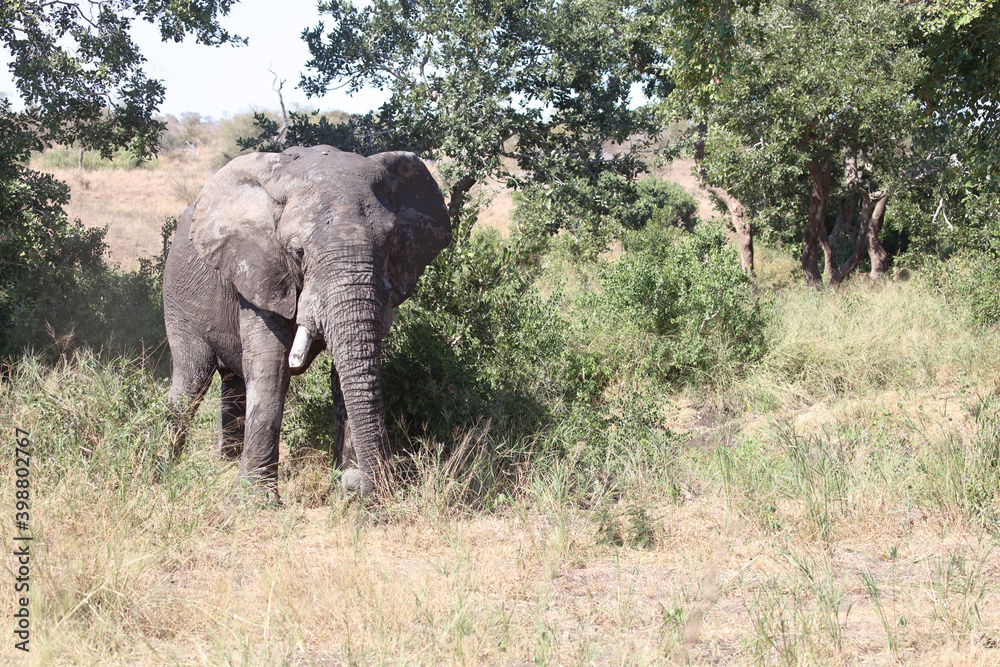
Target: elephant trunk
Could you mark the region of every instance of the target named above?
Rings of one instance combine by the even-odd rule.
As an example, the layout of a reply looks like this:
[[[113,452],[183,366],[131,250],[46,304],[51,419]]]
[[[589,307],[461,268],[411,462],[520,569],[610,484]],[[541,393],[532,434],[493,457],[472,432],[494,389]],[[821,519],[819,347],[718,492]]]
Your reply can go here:
[[[384,419],[381,380],[381,340],[384,309],[388,307],[376,285],[373,273],[354,276],[345,283],[341,282],[332,287],[326,298],[326,319],[323,326],[339,377],[360,474],[355,478],[345,478],[345,486],[366,493],[375,490],[383,466],[388,457],[388,441]]]

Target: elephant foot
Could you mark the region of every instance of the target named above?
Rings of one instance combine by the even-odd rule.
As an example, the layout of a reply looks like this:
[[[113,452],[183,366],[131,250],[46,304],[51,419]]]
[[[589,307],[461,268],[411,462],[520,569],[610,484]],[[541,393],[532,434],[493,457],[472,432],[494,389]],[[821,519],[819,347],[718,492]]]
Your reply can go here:
[[[341,477],[341,485],[344,491],[351,493],[357,493],[361,495],[367,495],[372,494],[375,490],[375,484],[371,477],[367,475],[357,468],[353,468],[343,471]]]

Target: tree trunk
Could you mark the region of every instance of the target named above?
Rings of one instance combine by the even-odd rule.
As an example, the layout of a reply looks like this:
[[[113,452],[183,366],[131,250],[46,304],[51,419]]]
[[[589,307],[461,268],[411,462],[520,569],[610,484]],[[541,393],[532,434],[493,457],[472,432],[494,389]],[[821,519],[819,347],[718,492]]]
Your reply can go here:
[[[833,275],[830,282],[834,286],[840,285],[856,267],[867,247],[872,267],[870,277],[873,281],[887,272],[888,255],[879,239],[889,195],[889,191],[879,191],[871,195],[858,187],[861,198],[861,210],[860,221],[854,243],[854,251],[850,258],[843,263]]]
[[[695,147],[695,157],[699,181],[701,185],[720,200],[726,207],[729,213],[731,222],[735,232],[741,256],[741,264],[744,271],[750,277],[755,277],[754,262],[754,252],[752,227],[748,220],[745,208],[741,202],[730,194],[723,188],[709,183],[706,171],[703,166],[705,140],[707,136],[707,126],[704,122],[698,125],[698,137]]]
[[[854,251],[850,257],[843,263],[833,275],[830,282],[831,286],[839,286],[846,278],[857,266],[868,243],[868,230],[869,218],[863,209],[860,222],[858,228],[853,236],[854,242]]]
[[[808,162],[807,167],[813,182],[807,216],[807,222],[803,235],[803,247],[801,261],[807,283],[811,286],[823,285],[823,276],[833,278],[833,259],[828,236],[825,227],[825,209],[831,189],[831,165],[820,166],[813,162]],[[820,273],[818,265],[818,246],[822,247],[824,254],[824,271]]]
[[[739,200],[732,196],[723,188],[709,184],[703,179],[702,184],[706,189],[724,203],[729,213],[731,223],[735,231],[738,246],[740,251],[742,268],[749,277],[755,277],[754,264],[754,252],[752,228],[747,218],[745,208]]]
[[[888,254],[879,238],[883,224],[885,211],[889,197],[889,192],[880,192],[873,196],[874,201],[871,205],[870,221],[867,230],[867,241],[871,266],[870,279],[874,281],[885,275],[888,269]]]
[[[460,179],[451,189],[448,207],[449,215],[451,219],[452,230],[457,230],[460,224],[463,207],[467,198],[467,194],[475,184],[476,180],[475,176],[469,174]]]
[[[830,235],[830,240],[831,250],[835,259],[839,254],[841,244],[847,239],[856,240],[854,220],[857,212],[858,205],[856,198],[847,193],[840,196],[839,211],[838,216],[833,229]]]

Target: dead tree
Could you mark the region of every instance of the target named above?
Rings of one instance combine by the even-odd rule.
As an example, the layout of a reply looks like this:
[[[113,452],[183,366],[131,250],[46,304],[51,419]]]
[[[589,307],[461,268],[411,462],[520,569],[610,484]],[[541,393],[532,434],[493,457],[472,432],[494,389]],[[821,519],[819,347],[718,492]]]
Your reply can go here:
[[[740,251],[742,268],[747,275],[754,277],[754,257],[753,232],[744,205],[725,189],[710,182],[705,168],[703,164],[707,127],[706,123],[699,123],[698,128],[698,136],[695,146],[695,156],[697,175],[700,185],[723,203],[729,214],[731,224],[735,232],[737,243]]]

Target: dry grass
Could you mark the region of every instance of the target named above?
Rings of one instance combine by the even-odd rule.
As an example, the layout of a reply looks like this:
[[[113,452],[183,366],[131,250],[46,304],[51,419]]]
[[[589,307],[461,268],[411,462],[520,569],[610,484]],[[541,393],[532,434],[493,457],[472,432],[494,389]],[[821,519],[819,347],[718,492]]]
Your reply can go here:
[[[193,200],[213,172],[208,158],[193,161],[180,154],[175,157],[165,157],[150,164],[149,168],[129,170],[97,170],[55,169],[47,170],[71,187],[71,201],[66,210],[70,219],[80,219],[86,227],[107,227],[108,261],[128,269],[136,269],[138,257],[152,258],[161,252],[161,228],[168,217],[178,217]]]
[[[695,663],[885,664],[894,655],[910,664],[932,664],[945,654],[956,664],[995,664],[999,561],[987,537],[933,515],[848,527],[826,551],[799,534],[772,536],[740,520],[719,497],[697,498],[680,507],[654,503],[651,508],[665,529],[660,545],[650,550],[609,547],[596,541],[591,516],[561,508],[555,516],[528,505],[494,516],[462,517],[414,516],[383,522],[340,500],[331,508],[291,508],[260,512],[229,508],[220,492],[200,511],[168,497],[139,499],[144,519],[121,524],[130,511],[116,497],[87,497],[97,511],[73,510],[74,497],[51,497],[38,508],[38,592],[37,657],[58,664],[95,664],[101,662],[299,664],[371,662],[455,663],[660,664],[687,656]],[[893,647],[882,625],[875,603],[889,610]],[[878,583],[879,597],[874,601],[862,583],[866,572]],[[168,514],[174,523],[190,525],[188,535],[169,530]]]
[[[490,511],[470,505],[474,473],[498,444],[483,430],[468,433],[451,460],[438,461],[429,453],[416,463],[417,477],[376,504],[340,496],[321,457],[283,455],[284,508],[267,510],[232,498],[235,472],[210,456],[215,405],[202,412],[188,457],[161,482],[153,482],[146,454],[161,444],[162,381],[85,357],[49,369],[27,365],[0,393],[2,419],[33,432],[36,451],[33,473],[33,661],[39,664],[524,664],[925,664],[986,665],[1000,662],[1000,559],[993,539],[947,490],[956,451],[972,451],[998,434],[997,423],[967,418],[953,422],[901,407],[878,416],[848,408],[813,426],[816,433],[840,429],[810,453],[811,468],[788,464],[792,444],[775,423],[736,430],[718,424],[704,444],[688,450],[670,471],[643,463],[641,450],[614,493],[580,493],[577,466],[542,459],[516,470]],[[843,457],[839,487],[828,489],[822,456],[825,447]],[[12,507],[13,474],[0,479],[1,501]],[[925,452],[941,469],[906,467]],[[4,522],[0,539],[12,545],[10,522]],[[13,587],[5,586],[2,604],[12,607]],[[943,491],[938,501],[923,491],[927,484]],[[16,659],[8,640],[0,651]]]

